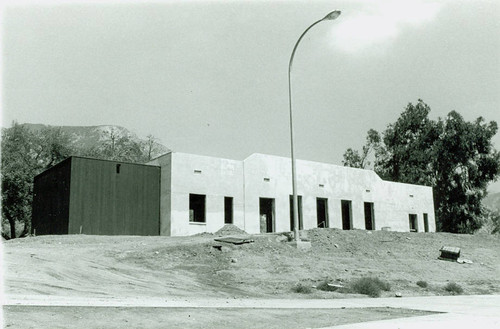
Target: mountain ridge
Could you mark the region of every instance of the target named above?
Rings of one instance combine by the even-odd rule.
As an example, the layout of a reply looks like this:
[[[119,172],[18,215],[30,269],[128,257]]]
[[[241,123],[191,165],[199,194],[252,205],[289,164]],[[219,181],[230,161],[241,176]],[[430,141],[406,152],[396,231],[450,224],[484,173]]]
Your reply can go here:
[[[136,133],[124,127],[117,125],[76,126],[66,126],[50,125],[35,123],[23,123],[19,124],[32,132],[39,132],[46,128],[58,128],[69,137],[71,143],[80,147],[87,148],[91,148],[99,145],[113,136],[118,139],[125,137],[132,141],[142,145],[150,142],[149,137],[143,138],[139,137]],[[151,158],[155,158],[170,151],[168,147],[164,145],[157,139],[151,136],[152,148]]]

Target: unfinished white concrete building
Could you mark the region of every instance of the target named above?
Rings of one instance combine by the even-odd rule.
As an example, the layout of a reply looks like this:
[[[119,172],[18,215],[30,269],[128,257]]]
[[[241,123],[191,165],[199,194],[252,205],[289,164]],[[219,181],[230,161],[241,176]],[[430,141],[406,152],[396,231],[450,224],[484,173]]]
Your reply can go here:
[[[254,154],[242,161],[173,152],[163,155],[149,163],[161,166],[160,203],[160,235],[183,236],[206,232],[215,232],[225,224],[232,223],[249,233],[280,232],[293,230],[291,163],[290,158],[259,154]],[[299,229],[326,227],[344,229],[354,229],[435,232],[435,223],[432,187],[383,181],[374,171],[301,160],[297,160],[297,193],[299,197]]]

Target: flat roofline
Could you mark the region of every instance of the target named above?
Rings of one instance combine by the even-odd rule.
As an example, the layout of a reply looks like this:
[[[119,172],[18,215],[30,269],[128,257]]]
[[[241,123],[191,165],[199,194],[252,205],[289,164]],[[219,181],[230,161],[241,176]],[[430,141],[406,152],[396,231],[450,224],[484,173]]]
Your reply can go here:
[[[159,167],[159,166],[146,163],[136,163],[128,161],[113,160],[96,158],[92,157],[78,156],[71,156],[68,158],[76,158],[90,160],[100,161],[107,162],[111,162],[123,164],[137,165],[140,166]]]
[[[169,154],[176,153],[178,153],[171,150],[158,156],[149,160],[148,159],[148,163],[156,160],[160,158]]]
[[[160,168],[160,166],[146,163],[137,163],[125,161],[113,160],[95,158],[91,157],[79,156],[70,156],[65,159],[61,161],[53,166],[45,170],[37,175],[35,175],[33,179],[35,179],[46,174],[47,173],[57,168],[62,166],[62,165],[67,162],[72,160],[71,159],[75,158],[93,161],[110,162],[120,164],[134,165],[138,166],[155,167]]]
[[[326,162],[315,161],[311,160],[299,159],[299,158],[295,161],[300,162],[309,163],[319,165],[331,166],[336,167],[342,170],[354,171],[358,171],[366,173],[370,175],[376,176],[378,180],[382,182],[398,184],[410,186],[415,186],[419,187],[432,188],[432,186],[416,184],[397,182],[382,179],[373,169],[367,169],[359,168],[344,166]],[[181,154],[207,158],[227,160],[241,162],[243,162],[253,157],[259,157],[257,156],[266,157],[278,158],[281,159],[291,161],[291,157],[282,156],[262,153],[253,153],[245,158],[241,160],[205,155],[196,154],[194,153],[180,152],[172,151],[172,150],[155,158],[149,161],[153,161],[158,159],[169,154]]]
[[[59,167],[63,166],[66,162],[70,162],[72,157],[71,156],[63,160],[51,167],[34,176],[33,180],[45,175]]]

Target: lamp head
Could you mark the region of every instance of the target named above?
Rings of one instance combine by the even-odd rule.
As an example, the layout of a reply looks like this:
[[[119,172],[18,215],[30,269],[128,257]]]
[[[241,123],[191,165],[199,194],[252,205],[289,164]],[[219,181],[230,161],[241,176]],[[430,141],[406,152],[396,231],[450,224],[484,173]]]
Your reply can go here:
[[[324,20],[333,20],[340,16],[341,12],[340,10],[335,10],[331,12],[326,15],[323,19]]]

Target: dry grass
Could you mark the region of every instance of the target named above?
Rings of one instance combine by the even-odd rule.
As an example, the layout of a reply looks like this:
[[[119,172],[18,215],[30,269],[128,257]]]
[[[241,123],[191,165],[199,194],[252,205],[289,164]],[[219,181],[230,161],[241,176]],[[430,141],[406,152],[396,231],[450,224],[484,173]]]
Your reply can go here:
[[[454,282],[449,282],[449,283],[445,285],[444,290],[454,295],[458,295],[463,293],[463,289],[461,286]]]
[[[371,297],[379,297],[382,291],[390,291],[390,284],[379,279],[375,277],[363,277],[352,282],[349,286],[349,290],[356,293],[361,294],[367,295]]]
[[[416,282],[416,285],[422,288],[426,288],[428,287],[428,283],[425,281],[420,280]]]
[[[299,283],[293,287],[292,290],[293,292],[298,293],[304,294],[308,294],[312,293],[312,289],[310,286],[300,283]]]

